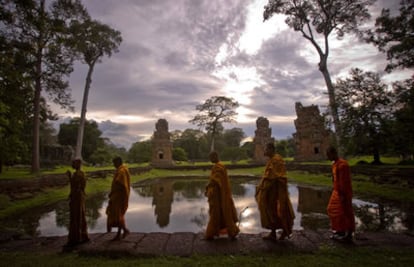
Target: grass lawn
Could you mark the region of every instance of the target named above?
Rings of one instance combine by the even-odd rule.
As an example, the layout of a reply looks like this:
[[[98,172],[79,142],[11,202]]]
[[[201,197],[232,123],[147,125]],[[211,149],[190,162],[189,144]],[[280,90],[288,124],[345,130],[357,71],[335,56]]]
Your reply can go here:
[[[308,267],[333,266],[339,267],[344,266],[388,266],[392,267],[403,266],[414,266],[414,249],[369,248],[355,248],[351,249],[322,247],[316,253],[283,253],[270,255],[268,254],[259,254],[242,256],[228,255],[207,256],[175,257],[170,256],[166,257],[162,256],[154,258],[120,258],[114,259],[95,256],[80,256],[76,254],[52,254],[46,255],[31,253],[0,253],[0,261],[3,266],[58,266],[62,267],[69,266],[98,266],[102,267],[123,266],[173,266],[177,267],[182,266],[277,266],[304,266]]]

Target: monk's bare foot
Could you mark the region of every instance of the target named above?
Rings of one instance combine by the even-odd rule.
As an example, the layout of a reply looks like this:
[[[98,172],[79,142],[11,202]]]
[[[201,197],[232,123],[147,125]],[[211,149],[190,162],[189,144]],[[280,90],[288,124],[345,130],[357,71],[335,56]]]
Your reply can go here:
[[[263,236],[263,238],[264,240],[277,241],[277,238],[276,233],[272,232],[268,234],[269,235]]]
[[[284,239],[289,238],[285,231],[284,230],[279,238],[279,240],[286,240]]]
[[[127,229],[125,229],[123,234],[122,238],[124,238],[130,234],[130,231]]]

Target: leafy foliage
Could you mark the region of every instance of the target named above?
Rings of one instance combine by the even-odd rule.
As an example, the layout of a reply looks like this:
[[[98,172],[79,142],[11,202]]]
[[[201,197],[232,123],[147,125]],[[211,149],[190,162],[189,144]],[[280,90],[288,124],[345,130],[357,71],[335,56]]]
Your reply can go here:
[[[174,149],[173,147],[172,156],[174,161],[187,161],[188,159],[186,151],[183,148],[179,147],[175,147]]]
[[[128,160],[129,162],[138,163],[150,162],[151,161],[152,151],[152,142],[149,140],[145,141],[143,141],[134,143],[129,150],[128,155]]]
[[[218,130],[222,123],[231,123],[236,122],[234,117],[238,114],[233,110],[239,107],[238,102],[231,98],[223,96],[214,96],[206,100],[204,104],[198,105],[196,106],[196,110],[200,112],[192,119],[189,122],[198,126],[199,127],[204,127],[207,131],[211,132],[212,138],[211,147],[211,151],[214,150],[214,139]]]
[[[102,149],[105,140],[101,137],[102,133],[99,129],[97,123],[94,121],[85,121],[85,137],[83,141],[84,150],[83,151],[83,159],[87,161],[91,161],[90,157],[100,146]],[[76,145],[77,138],[76,140],[77,133],[79,126],[79,118],[75,118],[68,123],[61,123],[58,135],[58,140],[59,144],[64,145],[69,145],[73,147]]]
[[[11,0],[1,0],[1,16],[0,39],[6,51],[6,68],[16,61],[16,71],[8,72],[7,79],[16,88],[20,87],[28,90],[32,102],[30,103],[33,132],[32,141],[32,172],[38,172],[40,167],[39,154],[39,137],[42,100],[42,90],[49,99],[64,108],[71,108],[72,101],[67,79],[72,70],[74,55],[70,49],[66,46],[64,41],[69,35],[68,28],[73,21],[80,20],[87,18],[88,14],[79,0],[70,1],[64,0],[47,1],[43,0],[38,1],[30,0],[23,1]]]
[[[173,147],[179,147],[183,149],[186,153],[187,157],[191,160],[206,159],[208,154],[207,137],[205,133],[199,130],[195,129],[185,129],[182,133],[176,136],[173,142]]]
[[[390,127],[392,130],[392,141],[394,145],[394,151],[402,156],[404,160],[409,159],[414,153],[414,83],[414,79],[407,79],[407,80],[394,83],[393,86],[393,102],[392,106],[394,107],[394,119]]]
[[[389,63],[386,67],[386,71],[390,72],[395,69],[400,68],[414,68],[414,0],[401,0],[400,5],[399,14],[395,16],[391,16],[391,11],[388,9],[383,9],[380,16],[376,20],[375,27],[377,28],[373,31],[369,29],[366,33],[366,40],[374,44],[382,52],[386,53]]]
[[[350,72],[350,77],[345,79],[338,79],[336,83],[337,97],[338,108],[342,123],[342,137],[347,146],[348,153],[359,154],[373,153],[375,162],[379,164],[379,151],[385,144],[384,140],[388,135],[388,128],[386,125],[392,113],[390,105],[391,101],[391,92],[387,90],[387,85],[382,82],[378,74],[371,72],[364,72],[359,69],[352,69]]]

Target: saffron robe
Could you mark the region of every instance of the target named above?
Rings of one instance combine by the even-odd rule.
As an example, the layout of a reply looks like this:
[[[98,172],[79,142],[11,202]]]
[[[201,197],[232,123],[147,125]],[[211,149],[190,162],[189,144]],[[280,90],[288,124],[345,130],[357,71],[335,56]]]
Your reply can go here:
[[[334,162],[332,166],[333,185],[333,189],[327,208],[327,212],[330,219],[331,227],[332,231],[343,232],[355,232],[355,221],[353,209],[352,204],[352,184],[350,172],[350,168],[346,160],[340,158]]]
[[[125,225],[125,214],[127,210],[130,192],[130,174],[128,168],[124,165],[122,165],[117,168],[112,181],[111,190],[109,196],[109,200],[108,205],[106,210],[107,218],[107,227],[119,227]]]
[[[257,187],[256,188],[256,199],[260,214],[260,218],[262,227],[270,230],[283,229],[284,233],[289,236],[292,232],[293,225],[295,216],[288,192],[285,163],[280,155],[276,154],[271,158],[269,159],[266,165],[264,174]]]
[[[235,237],[240,231],[237,225],[238,219],[237,214],[232,195],[229,178],[225,166],[220,162],[216,162],[212,168],[205,194],[208,198],[209,208],[209,220],[206,231],[205,236],[208,240],[215,236],[219,236],[220,233],[226,233],[231,237]]]
[[[85,209],[85,200],[86,196],[85,191],[86,183],[86,179],[83,171],[77,169],[70,177],[70,193],[69,198],[70,218],[68,240],[68,244],[75,244],[83,242],[89,240],[87,230],[86,216]]]

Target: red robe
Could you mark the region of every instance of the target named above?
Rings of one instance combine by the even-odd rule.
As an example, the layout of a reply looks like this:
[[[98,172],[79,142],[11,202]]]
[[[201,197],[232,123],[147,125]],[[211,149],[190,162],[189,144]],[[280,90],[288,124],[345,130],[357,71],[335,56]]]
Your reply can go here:
[[[330,221],[332,230],[338,232],[355,232],[355,221],[353,209],[352,204],[352,184],[350,172],[350,168],[346,160],[340,158],[334,162],[332,166],[333,184],[333,190],[328,204],[327,211]]]

